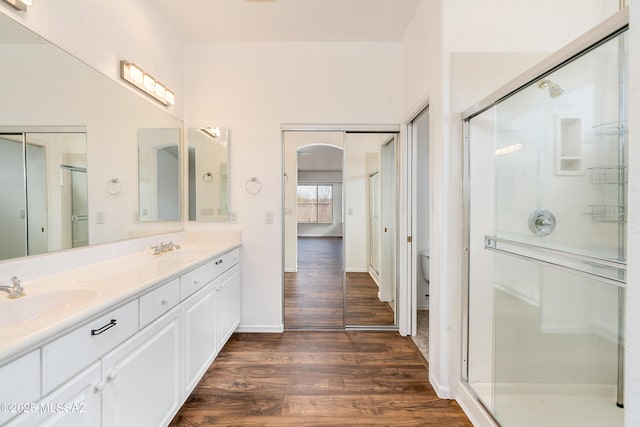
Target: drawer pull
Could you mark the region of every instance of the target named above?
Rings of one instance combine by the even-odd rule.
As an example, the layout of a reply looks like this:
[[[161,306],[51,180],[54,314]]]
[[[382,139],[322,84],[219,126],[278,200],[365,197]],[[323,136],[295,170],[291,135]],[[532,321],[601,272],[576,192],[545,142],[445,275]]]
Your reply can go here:
[[[99,335],[111,328],[115,326],[116,326],[116,319],[112,319],[109,323],[105,325],[100,328],[91,330],[91,334],[92,336]]]
[[[161,300],[161,304],[164,305],[168,304],[169,300],[167,297],[165,297]]]
[[[216,260],[215,265],[219,265],[223,263],[223,259],[221,259],[217,261]]]

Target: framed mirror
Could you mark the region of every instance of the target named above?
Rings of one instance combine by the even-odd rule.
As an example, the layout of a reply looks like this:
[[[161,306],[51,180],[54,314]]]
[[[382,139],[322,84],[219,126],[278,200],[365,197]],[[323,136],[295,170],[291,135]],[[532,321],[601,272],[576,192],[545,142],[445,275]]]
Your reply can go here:
[[[55,163],[50,159],[46,160],[46,171],[39,166],[32,170],[44,170],[40,188],[29,188],[30,194],[41,194],[47,201],[47,213],[36,216],[42,209],[24,207],[4,210],[0,216],[0,244],[8,248],[19,248],[0,255],[0,259],[10,259],[27,255],[183,230],[180,218],[180,203],[173,207],[171,215],[140,221],[138,181],[138,129],[171,129],[181,135],[182,123],[165,109],[100,73],[6,16],[0,13],[0,53],[6,66],[0,67],[0,91],[4,100],[0,104],[0,134],[21,137],[31,133],[38,137],[52,134],[51,141],[32,141],[14,146],[15,156],[2,156],[3,170],[25,167],[26,151],[46,151],[49,158],[57,151],[66,150],[59,134],[80,132],[84,141],[84,164],[69,162],[58,156]],[[9,189],[19,194],[26,194],[26,181],[15,181],[5,173],[0,180],[2,199],[0,205],[7,206]],[[65,197],[65,221],[59,220],[63,198],[58,183],[70,186],[72,181],[75,189]],[[38,242],[24,240],[24,230],[39,223]],[[72,194],[76,204],[68,204]],[[80,197],[79,191],[87,193]],[[68,229],[75,230],[75,236]],[[82,207],[77,204],[82,199]],[[33,178],[30,185],[37,181]]]
[[[214,128],[190,128],[187,133],[188,145],[188,186],[189,220],[205,222],[229,222],[229,184],[228,167],[229,161],[228,132],[224,130],[220,132],[206,131]]]

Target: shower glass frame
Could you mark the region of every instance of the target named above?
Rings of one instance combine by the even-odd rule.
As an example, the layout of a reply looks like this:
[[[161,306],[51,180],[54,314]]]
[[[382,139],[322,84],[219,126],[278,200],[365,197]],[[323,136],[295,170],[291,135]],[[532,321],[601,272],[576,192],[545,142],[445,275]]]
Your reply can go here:
[[[464,172],[463,189],[464,206],[463,215],[463,284],[462,301],[463,305],[462,334],[462,379],[466,389],[484,406],[489,417],[495,416],[469,382],[470,303],[470,283],[471,205],[470,163],[471,159],[470,134],[471,120],[485,113],[490,114],[492,109],[514,95],[539,82],[547,76],[609,41],[616,38],[628,29],[628,9],[623,9],[581,37],[525,73],[518,77],[463,113],[462,117],[464,138],[463,143],[464,154],[463,167]],[[623,260],[612,260],[594,256],[594,261],[611,261],[611,270],[602,281],[609,284],[618,286],[619,312],[621,319],[624,315],[624,290],[626,283],[624,272],[627,263]],[[498,239],[485,239],[485,247],[498,255],[501,249],[514,242]],[[618,407],[622,405],[623,399],[622,374],[623,368],[618,371],[619,395]],[[618,109],[624,113],[626,109],[625,103],[621,101]],[[624,367],[624,359],[620,356],[618,360],[620,366]],[[620,323],[620,335],[624,334],[623,323]],[[577,263],[588,263],[590,259],[581,259]],[[545,90],[551,88],[547,86],[537,86]],[[519,250],[521,255],[527,255],[526,251]],[[492,313],[492,320],[495,324],[495,314]],[[626,74],[620,77],[624,83]],[[494,352],[492,348],[492,357],[496,358]],[[593,254],[584,254],[587,258]],[[554,264],[551,258],[548,264]],[[625,91],[624,84],[620,91]],[[623,344],[619,342],[619,350]],[[557,268],[557,264],[551,267]]]

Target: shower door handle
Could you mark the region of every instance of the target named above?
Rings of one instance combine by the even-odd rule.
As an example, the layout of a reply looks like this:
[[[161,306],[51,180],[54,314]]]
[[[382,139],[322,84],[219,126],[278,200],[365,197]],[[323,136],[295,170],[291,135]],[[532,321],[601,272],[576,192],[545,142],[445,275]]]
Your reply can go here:
[[[546,236],[550,234],[555,230],[556,224],[556,219],[554,215],[549,211],[544,209],[537,209],[529,216],[528,220],[528,224],[531,231],[535,234],[540,237]]]

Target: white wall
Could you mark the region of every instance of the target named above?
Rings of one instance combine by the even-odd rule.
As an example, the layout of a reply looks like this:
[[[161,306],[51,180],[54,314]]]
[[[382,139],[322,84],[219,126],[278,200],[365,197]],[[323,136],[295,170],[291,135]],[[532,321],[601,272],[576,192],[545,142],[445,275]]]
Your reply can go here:
[[[182,117],[184,107],[182,54],[183,45],[174,31],[148,0],[123,2],[62,0],[36,1],[26,12],[19,12],[4,4],[0,4],[0,12],[11,17],[112,79],[119,82],[119,61],[125,59],[138,65],[162,82],[176,94],[176,104],[168,110],[177,117]],[[140,94],[147,102],[154,103],[145,95]],[[124,82],[120,84],[128,88]]]
[[[189,103],[185,111],[187,126],[191,123],[203,123],[212,118],[232,131],[231,152],[231,170],[234,178],[231,182],[232,211],[238,212],[238,222],[243,232],[243,308],[241,324],[243,330],[277,330],[282,327],[282,201],[281,190],[282,172],[281,127],[282,123],[397,123],[400,113],[400,97],[398,93],[401,75],[398,65],[401,53],[399,43],[193,43],[185,47],[185,89]],[[244,182],[251,177],[257,177],[263,183],[262,191],[253,197],[244,191]],[[274,212],[274,224],[265,224],[265,211]]]

